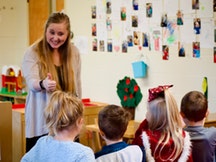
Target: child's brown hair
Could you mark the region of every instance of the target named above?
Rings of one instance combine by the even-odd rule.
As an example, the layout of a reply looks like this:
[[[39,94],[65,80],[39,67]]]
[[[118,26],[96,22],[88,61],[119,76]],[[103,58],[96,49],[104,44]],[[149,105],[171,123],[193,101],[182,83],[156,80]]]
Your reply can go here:
[[[202,93],[198,91],[191,91],[186,94],[185,95],[182,99],[181,104],[181,112],[184,116],[186,118],[190,121],[192,121],[196,122],[200,121],[205,118],[207,112],[208,106],[208,102],[206,98],[203,93]]]
[[[127,128],[127,126],[131,116],[130,113],[123,108],[119,106],[115,105],[107,105],[99,112],[98,119],[98,123],[100,130],[104,133],[106,138],[110,140],[118,140],[122,138]]]

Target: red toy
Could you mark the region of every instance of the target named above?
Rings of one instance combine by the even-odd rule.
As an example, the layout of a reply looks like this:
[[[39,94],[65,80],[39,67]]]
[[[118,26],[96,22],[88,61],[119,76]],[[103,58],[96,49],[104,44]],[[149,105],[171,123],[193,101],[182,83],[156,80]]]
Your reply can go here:
[[[23,79],[22,75],[21,68],[17,66],[12,66],[12,65],[10,66],[3,66],[2,71],[2,86],[1,93],[12,93],[16,92],[14,93],[22,92],[23,88],[25,87],[23,83]]]

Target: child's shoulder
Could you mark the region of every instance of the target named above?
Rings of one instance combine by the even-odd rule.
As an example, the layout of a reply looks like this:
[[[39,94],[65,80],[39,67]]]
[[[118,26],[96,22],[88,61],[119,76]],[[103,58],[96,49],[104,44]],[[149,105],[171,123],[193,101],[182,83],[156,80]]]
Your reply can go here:
[[[205,128],[206,132],[209,133],[210,133],[216,136],[216,127],[212,127],[214,126]]]
[[[216,139],[216,128],[214,127],[204,127],[201,126],[197,127],[187,127],[184,129],[186,132],[190,132],[189,133],[192,138],[194,137],[198,137],[199,135],[200,139],[202,136],[202,138],[206,138],[209,139],[207,138],[212,138],[212,137]]]

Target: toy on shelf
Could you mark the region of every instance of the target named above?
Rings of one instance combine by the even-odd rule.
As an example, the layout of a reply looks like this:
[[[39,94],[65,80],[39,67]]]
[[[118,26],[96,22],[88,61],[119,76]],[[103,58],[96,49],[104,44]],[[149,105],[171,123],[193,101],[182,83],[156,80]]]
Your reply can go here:
[[[2,69],[2,84],[1,93],[14,94],[26,94],[26,92],[24,92],[24,89],[25,85],[23,83],[24,80],[22,76],[21,68],[18,66],[11,65],[9,66],[4,65]]]

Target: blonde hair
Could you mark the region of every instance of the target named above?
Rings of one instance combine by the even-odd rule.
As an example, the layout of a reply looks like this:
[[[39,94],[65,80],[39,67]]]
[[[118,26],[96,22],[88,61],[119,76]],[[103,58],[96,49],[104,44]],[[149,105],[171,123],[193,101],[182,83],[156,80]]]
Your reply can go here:
[[[61,12],[56,12],[58,13],[52,13],[49,17],[45,25],[44,33],[42,38],[35,44],[35,50],[38,56],[39,60],[38,65],[40,70],[39,71],[40,78],[42,79],[46,78],[47,74],[47,73],[51,73],[54,80],[57,81],[57,90],[62,90],[60,85],[59,82],[58,75],[55,69],[55,65],[53,63],[52,57],[53,49],[48,43],[46,40],[46,31],[50,24],[55,23],[65,23],[68,34],[67,38],[65,42],[58,50],[60,54],[60,59],[62,67],[62,77],[63,83],[65,86],[65,91],[67,91],[75,93],[74,73],[73,71],[72,64],[72,56],[73,54],[71,42],[71,37],[70,22],[69,17],[65,14]]]
[[[171,94],[168,89],[164,89],[164,94],[165,98],[161,97],[157,98],[150,102],[149,103],[149,110],[148,110],[150,113],[146,118],[148,122],[149,129],[153,131],[156,130],[161,131],[161,136],[155,149],[154,154],[154,156],[158,150],[160,159],[165,160],[163,161],[170,160],[176,160],[182,152],[184,144],[184,140],[182,132],[182,123],[179,111],[178,112],[178,107],[175,98]],[[164,159],[160,156],[165,146],[169,141],[171,139],[172,139],[174,143],[174,148],[171,155],[166,159]]]
[[[46,108],[44,113],[46,121],[47,128],[49,129],[49,134],[53,136],[56,135],[57,132],[67,129],[72,126],[75,126],[76,121],[83,116],[83,112],[84,108],[81,100],[70,93],[68,93],[60,91],[55,91],[51,96],[50,101],[47,107]]]

